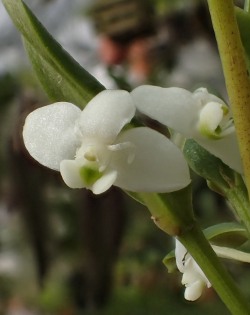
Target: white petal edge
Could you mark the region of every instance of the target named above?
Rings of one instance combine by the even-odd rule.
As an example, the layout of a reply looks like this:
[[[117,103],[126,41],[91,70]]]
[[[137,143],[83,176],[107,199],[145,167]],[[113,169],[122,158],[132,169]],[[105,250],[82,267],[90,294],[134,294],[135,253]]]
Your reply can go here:
[[[194,99],[198,102],[201,107],[205,105],[205,104],[209,102],[213,102],[221,104],[225,104],[225,102],[223,100],[216,96],[212,94],[210,94],[206,88],[201,87],[197,89],[193,92],[193,95]]]
[[[186,249],[178,239],[175,239],[175,252],[176,264],[179,271],[183,273],[184,271],[184,264],[183,264],[186,253],[187,255],[187,251]]]
[[[195,128],[198,121],[199,105],[195,98],[193,97],[192,93],[184,89],[176,87],[166,88],[157,87],[157,86],[144,85],[136,88],[130,93],[135,103],[136,108],[142,113],[183,134],[187,137],[191,137],[195,131],[196,132]]]
[[[60,162],[65,159],[70,159],[74,157],[77,147],[80,143],[75,134],[74,130],[76,121],[80,117],[81,110],[73,104],[65,102],[59,102],[39,108],[32,112],[27,116],[23,130],[23,137],[25,146],[32,157],[38,161],[39,163],[52,169],[59,170]]]
[[[237,138],[235,133],[233,133],[228,135],[221,139],[215,140],[204,138],[195,138],[193,139],[197,141],[197,143],[203,147],[212,154],[220,159],[227,165],[234,170],[241,174],[243,174],[243,167],[239,149]]]
[[[60,164],[60,172],[63,179],[67,186],[68,186],[71,188],[85,188],[85,186],[83,181],[80,175],[80,167],[76,161],[74,160],[63,160]]]
[[[100,194],[108,190],[114,183],[117,177],[117,171],[113,170],[106,173],[99,179],[93,184],[92,189],[91,189],[94,194]]]
[[[83,111],[80,119],[79,126],[83,136],[90,139],[95,139],[100,142],[104,144],[111,144],[124,126],[126,124],[130,122],[134,115],[136,110],[132,99],[130,95],[127,91],[119,90],[105,90],[100,93],[93,98],[87,105]]]
[[[193,283],[188,285],[187,284],[185,291],[184,296],[186,300],[190,301],[194,301],[198,299],[202,294],[203,290],[205,286],[204,282],[198,280]]]
[[[134,147],[134,158],[132,162],[128,164],[127,156],[123,150],[113,152],[111,164],[112,169],[116,169],[118,173],[118,177],[114,184],[119,187],[129,191],[140,192],[172,192],[186,187],[190,182],[190,177],[188,165],[180,149],[176,146],[167,138],[161,134],[147,127],[140,127],[128,130],[121,133],[116,140],[116,143],[131,142]]]
[[[222,105],[218,103],[214,102],[209,102],[201,109],[199,117],[199,125],[198,127],[201,131],[204,127],[204,129],[208,134],[208,136],[214,132],[219,125],[223,118],[223,112]]]

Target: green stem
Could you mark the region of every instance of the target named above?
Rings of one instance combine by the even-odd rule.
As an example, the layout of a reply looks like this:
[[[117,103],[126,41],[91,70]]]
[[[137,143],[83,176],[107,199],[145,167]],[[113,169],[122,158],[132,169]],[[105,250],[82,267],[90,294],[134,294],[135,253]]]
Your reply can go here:
[[[250,0],[245,0],[244,6],[244,10],[247,12],[249,12],[250,8]]]
[[[249,200],[247,194],[246,188],[242,179],[240,175],[239,174],[236,180],[236,185],[233,186],[229,189],[225,191],[225,193],[226,197],[234,209],[238,217],[244,226],[245,226],[249,236],[250,236],[250,205]]]
[[[233,315],[250,315],[250,309],[246,301],[230,276],[220,262],[200,228],[197,224],[191,213],[191,205],[187,198],[181,198],[182,192],[186,197],[187,195],[185,191],[181,191],[168,194],[152,194],[140,193],[133,196],[145,204],[148,208],[156,225],[166,233],[176,237],[181,241],[202,269],[225,304]],[[173,222],[173,228],[171,229],[171,222]]]
[[[223,68],[228,94],[232,109],[240,151],[242,159],[246,184],[249,197],[250,195],[250,114],[250,84],[249,75],[247,70],[247,66],[244,54],[244,49],[242,44],[234,10],[234,5],[232,0],[208,0],[209,8],[217,41]]]

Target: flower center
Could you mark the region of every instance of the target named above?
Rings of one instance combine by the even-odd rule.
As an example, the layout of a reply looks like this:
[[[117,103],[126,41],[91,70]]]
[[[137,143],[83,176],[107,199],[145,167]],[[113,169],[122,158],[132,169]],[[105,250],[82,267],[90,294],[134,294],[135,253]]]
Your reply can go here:
[[[84,154],[84,158],[90,162],[96,162],[97,160],[97,158],[94,152],[90,151],[89,151]]]
[[[216,102],[208,102],[201,110],[199,116],[198,129],[201,134],[206,137],[212,139],[220,139],[233,132],[234,128],[233,120],[230,113],[229,108],[224,104]]]
[[[79,170],[80,176],[87,187],[91,187],[96,181],[102,177],[103,173],[96,169],[94,165],[93,166],[89,165],[83,165]]]
[[[85,185],[89,188],[105,174],[112,169],[112,156],[117,154],[118,152],[123,151],[121,156],[125,157],[127,163],[131,163],[134,158],[134,145],[129,142],[120,143],[111,145],[105,145],[101,144],[89,145],[82,144],[82,145],[78,150],[76,154],[76,160],[80,165],[79,172],[82,179]]]

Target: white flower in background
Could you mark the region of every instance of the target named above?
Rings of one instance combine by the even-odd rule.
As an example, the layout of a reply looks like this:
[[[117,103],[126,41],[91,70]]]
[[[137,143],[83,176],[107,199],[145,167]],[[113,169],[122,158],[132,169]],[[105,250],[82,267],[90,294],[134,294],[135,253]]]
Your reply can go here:
[[[201,295],[205,287],[210,288],[211,284],[210,282],[202,270],[184,246],[175,238],[176,243],[175,252],[176,264],[179,271],[183,273],[182,280],[182,284],[186,287],[184,295],[185,299],[190,301],[194,301],[198,299]],[[233,248],[211,245],[216,254],[220,257],[246,263],[250,263],[250,253],[245,252]]]
[[[211,287],[211,284],[201,269],[196,262],[192,257],[187,251],[185,247],[176,239],[176,246],[175,250],[176,262],[177,267],[180,272],[183,273],[182,280],[182,284],[186,287],[184,295],[185,299],[190,301],[194,301],[198,299],[201,295],[205,287]]]
[[[59,170],[65,183],[72,188],[88,188],[96,194],[102,193],[114,185],[130,191],[143,192],[168,192],[182,189],[190,183],[189,169],[181,151],[168,139],[159,133],[147,127],[131,128],[126,130],[122,130],[125,125],[130,122],[135,113],[135,106],[130,94],[125,91],[106,91],[100,93],[90,101],[83,111],[71,103],[61,102],[42,107],[29,114],[26,120],[23,132],[24,143],[31,156],[43,165],[55,170]]]
[[[148,86],[144,85],[134,89],[131,93],[133,99],[138,110],[144,114],[154,119],[180,133],[186,138],[193,138],[203,147],[233,169],[242,174],[243,170],[234,126],[230,110],[221,99],[209,93],[205,88],[201,88],[192,93],[184,89],[175,87],[169,88],[164,88],[153,86]]]

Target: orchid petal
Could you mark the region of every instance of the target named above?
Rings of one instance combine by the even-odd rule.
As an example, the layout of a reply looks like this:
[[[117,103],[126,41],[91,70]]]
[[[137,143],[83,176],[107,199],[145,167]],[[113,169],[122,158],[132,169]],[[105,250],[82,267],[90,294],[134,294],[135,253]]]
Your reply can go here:
[[[74,160],[62,160],[60,164],[60,169],[61,175],[63,179],[67,186],[68,186],[71,188],[84,188],[86,187],[80,175],[80,165]]]
[[[189,285],[187,285],[185,291],[184,296],[186,300],[190,301],[194,301],[198,299],[201,295],[205,286],[204,282],[199,280],[198,280],[193,283]]]
[[[117,171],[113,170],[103,174],[103,176],[94,183],[91,190],[92,190],[94,194],[100,194],[108,190],[114,183],[117,177]]]
[[[128,130],[121,133],[116,140],[117,143],[132,142],[134,159],[129,159],[130,163],[128,161],[129,153],[124,155],[124,150],[114,151],[112,157],[112,167],[118,171],[118,177],[114,184],[126,190],[141,192],[169,192],[178,190],[183,188],[190,183],[190,177],[187,163],[178,147],[173,144],[170,140],[161,134],[147,127],[141,127]]]
[[[199,116],[199,123],[198,128],[202,134],[208,137],[211,136],[211,138],[214,134],[216,129],[219,125],[221,121],[223,118],[223,111],[222,104],[221,104],[214,102],[208,102],[201,110]]]
[[[220,104],[224,104],[224,101],[220,99],[220,98],[214,95],[209,93],[206,88],[201,87],[201,88],[196,89],[193,93],[193,97],[195,101],[199,103],[199,106],[203,106],[208,103],[211,102],[219,103]]]
[[[161,87],[145,85],[138,87],[131,92],[131,95],[135,103],[137,109],[142,113],[179,132],[184,134],[187,137],[193,135],[198,119],[198,113],[199,109],[198,104],[193,97],[192,93],[184,89],[175,87],[167,88],[161,88]]]
[[[56,170],[59,170],[60,162],[65,159],[73,159],[78,145],[79,147],[80,141],[76,136],[74,128],[76,121],[80,114],[81,110],[73,104],[64,102],[57,103],[39,108],[29,114],[26,119],[23,131],[23,137],[25,146],[33,158],[43,165]]]
[[[182,283],[183,284],[187,285],[195,282],[198,280],[200,280],[205,283],[209,288],[211,285],[201,268],[199,266],[189,253],[188,253],[185,258],[185,266],[183,274]]]
[[[182,134],[187,138],[192,138],[212,154],[219,158],[230,167],[240,173],[244,173],[235,132],[231,130],[227,135],[223,130],[224,135],[219,139],[209,139],[209,137],[201,134],[198,129],[203,126],[199,126],[200,113],[203,121],[210,130],[210,134],[222,118],[224,102],[216,96],[209,94],[207,90],[203,88],[196,90],[193,94],[181,88],[162,88],[154,86],[141,86],[132,91],[131,94],[138,110],[152,118]],[[212,111],[206,104],[212,104]],[[209,117],[203,117],[209,114]]]
[[[111,144],[115,139],[118,134],[125,124],[129,123],[133,117],[135,113],[135,107],[133,103],[132,99],[130,95],[127,91],[119,90],[105,90],[100,93],[91,100],[85,108],[81,114],[79,125],[80,130],[84,138],[93,139],[97,142],[99,141],[103,144]]]
[[[213,140],[206,138],[196,138],[197,143],[203,147],[208,151],[215,156],[219,158],[227,165],[234,170],[241,174],[243,174],[243,167],[237,140],[235,132],[230,134],[222,138],[217,140]]]
[[[184,263],[185,255],[187,254],[187,250],[186,249],[182,243],[176,239],[175,247],[175,251],[176,263],[178,270],[183,273],[184,271]]]

